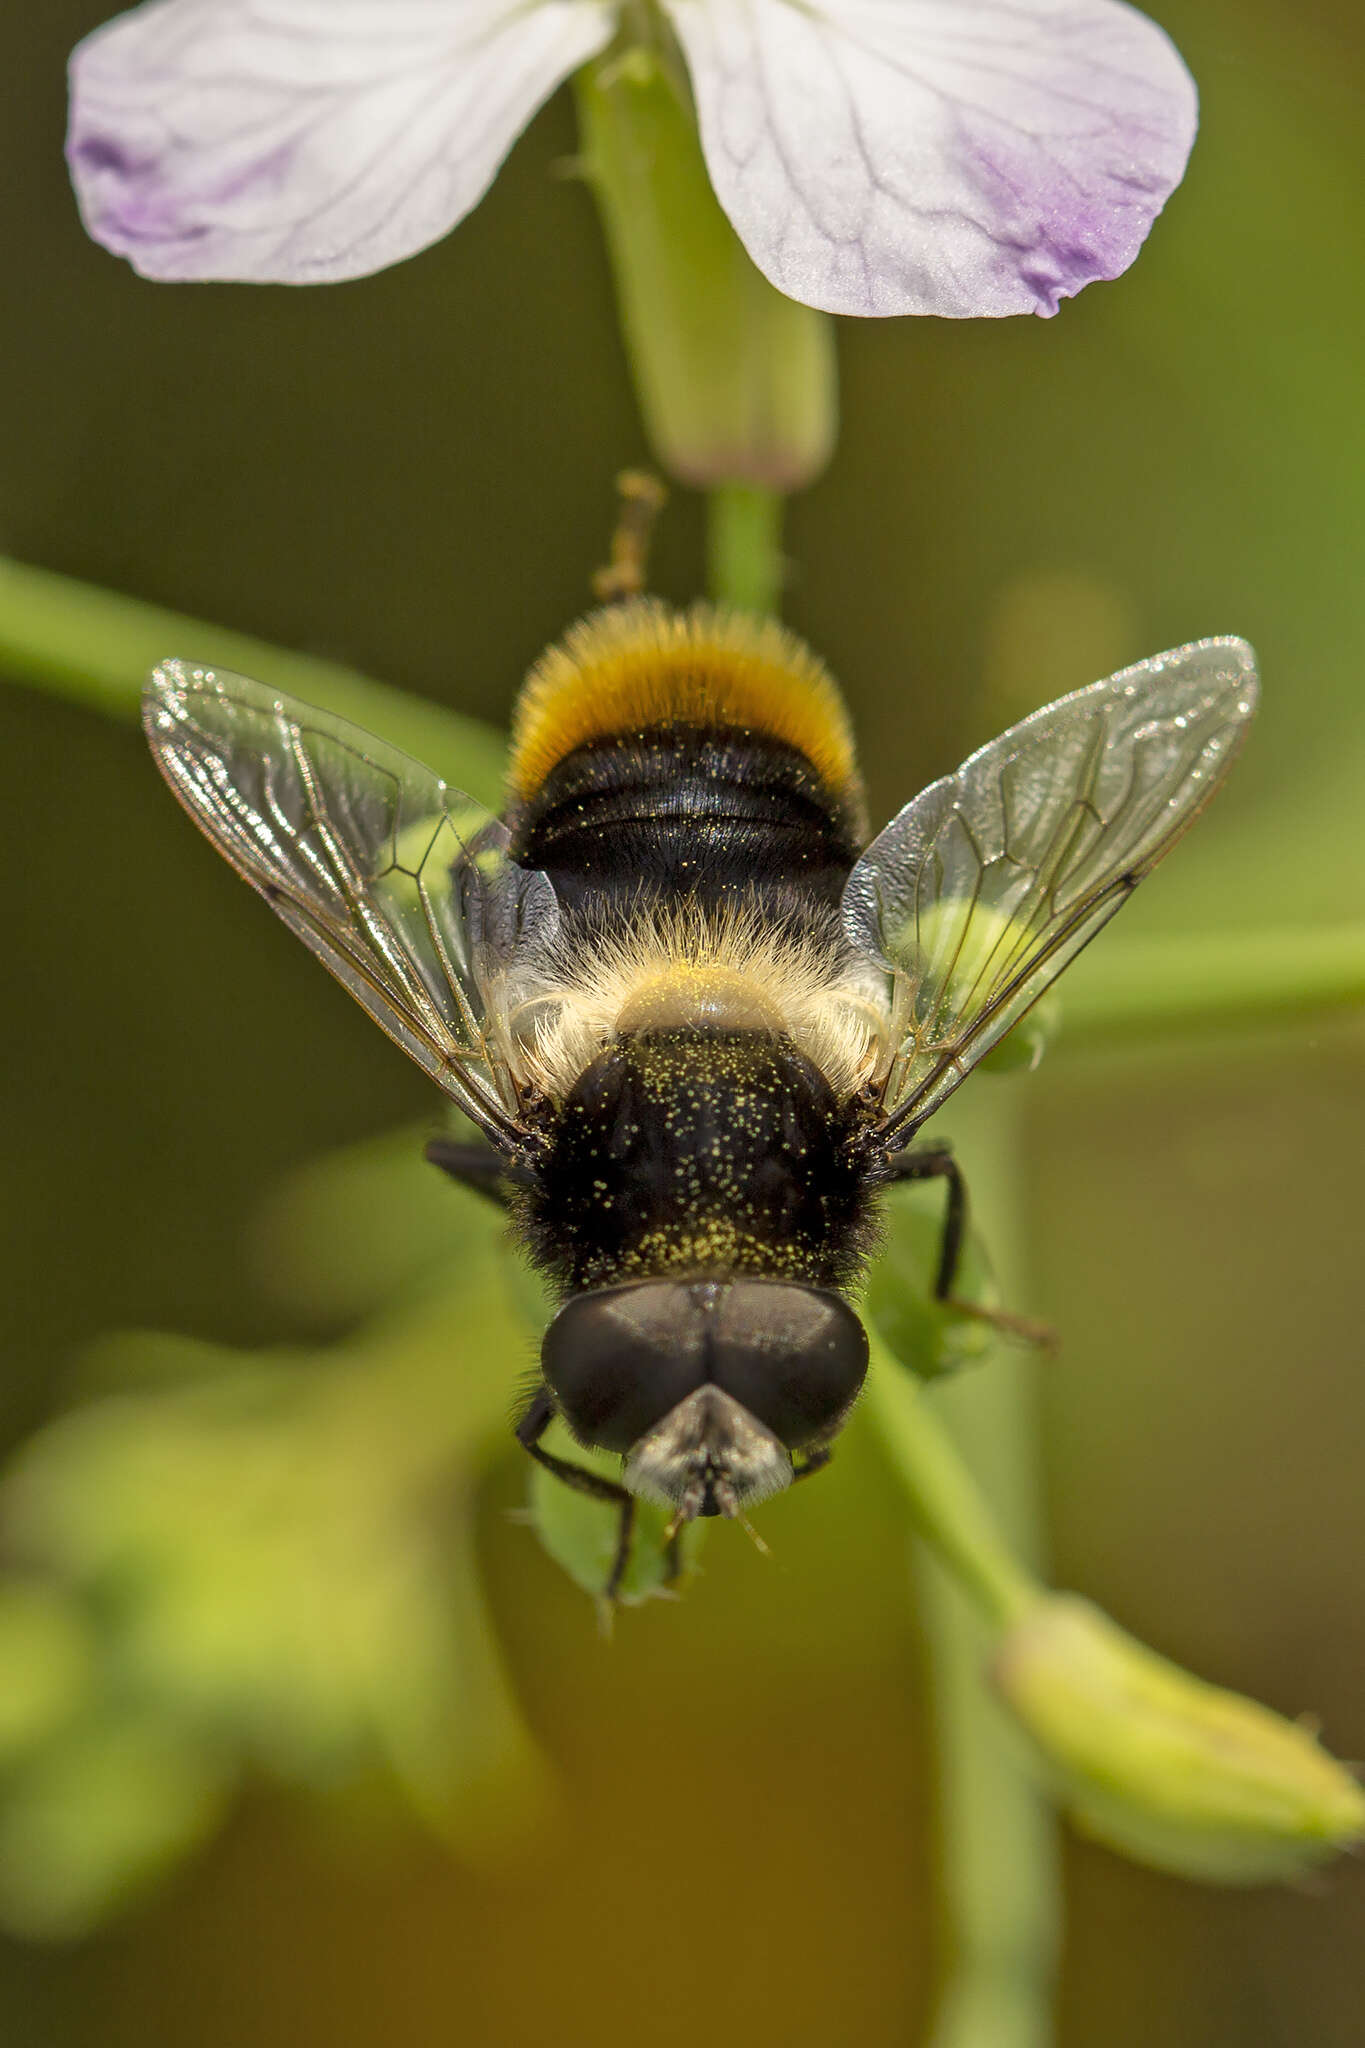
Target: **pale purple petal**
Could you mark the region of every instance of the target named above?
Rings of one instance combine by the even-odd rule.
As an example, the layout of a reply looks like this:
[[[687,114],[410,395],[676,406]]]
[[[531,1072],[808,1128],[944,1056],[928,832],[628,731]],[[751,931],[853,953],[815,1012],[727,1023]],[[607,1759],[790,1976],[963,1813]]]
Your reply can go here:
[[[1128,267],[1184,168],[1197,126],[1196,89],[1164,32],[1119,0],[664,0],[691,69],[705,157],[720,201],[757,266],[787,295],[831,312],[866,315],[931,313],[956,317],[1056,311],[1061,300]]]
[[[150,0],[92,34],[74,51],[68,157],[84,223],[92,236],[151,278],[308,283],[359,277],[411,256],[445,234],[482,196],[521,129],[560,80],[603,46],[614,28],[614,7],[596,0],[254,0]]]

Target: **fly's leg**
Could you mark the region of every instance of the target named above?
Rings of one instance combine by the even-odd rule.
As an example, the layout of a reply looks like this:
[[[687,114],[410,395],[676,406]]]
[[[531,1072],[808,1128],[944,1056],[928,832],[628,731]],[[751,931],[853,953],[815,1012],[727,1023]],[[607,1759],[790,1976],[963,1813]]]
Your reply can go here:
[[[510,1206],[508,1183],[516,1183],[520,1176],[516,1165],[487,1146],[438,1136],[429,1141],[424,1149],[424,1158],[460,1184],[484,1197],[505,1212]]]
[[[793,1483],[802,1480],[823,1469],[831,1462],[833,1453],[829,1447],[813,1449],[804,1455],[804,1462],[793,1470]]]
[[[967,1224],[967,1198],[964,1178],[953,1154],[946,1145],[940,1144],[895,1154],[889,1162],[889,1177],[892,1182],[911,1181],[941,1178],[948,1184],[938,1264],[933,1287],[934,1300],[960,1306],[953,1297]]]
[[[535,1460],[565,1484],[593,1498],[613,1503],[619,1510],[618,1539],[613,1561],[600,1599],[608,1613],[617,1598],[631,1556],[637,1501],[623,1486],[573,1462],[546,1451],[539,1442],[556,1413],[547,1390],[539,1389],[515,1431],[516,1439]]]
[[[962,1300],[954,1294],[966,1232],[968,1212],[965,1179],[949,1146],[939,1143],[894,1155],[889,1162],[889,1177],[892,1182],[942,1178],[948,1185],[938,1263],[933,1286],[933,1298],[960,1313],[985,1322],[1032,1345],[1049,1351],[1057,1349],[1057,1336],[1050,1327],[1032,1319]]]

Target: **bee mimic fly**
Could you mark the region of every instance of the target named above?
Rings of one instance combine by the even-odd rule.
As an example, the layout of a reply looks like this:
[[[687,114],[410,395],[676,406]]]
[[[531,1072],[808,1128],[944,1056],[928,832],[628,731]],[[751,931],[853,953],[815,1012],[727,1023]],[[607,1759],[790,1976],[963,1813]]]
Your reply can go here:
[[[1257,701],[1252,651],[1237,638],[1208,639],[1153,658],[1037,711],[919,794],[870,843],[848,718],[835,685],[811,652],[773,621],[699,605],[683,613],[637,597],[589,615],[531,671],[515,715],[505,811],[498,820],[426,769],[355,727],[241,677],[167,660],[148,684],[144,720],[154,756],[176,796],[219,850],[484,1135],[484,1146],[436,1140],[434,1162],[505,1203],[524,1250],[557,1289],[560,1305],[543,1338],[540,1383],[515,1432],[527,1451],[568,1483],[620,1506],[620,1538],[607,1595],[620,1586],[638,1496],[672,1507],[674,1529],[695,1516],[735,1516],[823,1463],[863,1384],[869,1344],[849,1298],[874,1247],[879,1192],[897,1179],[945,1176],[950,1206],[935,1292],[950,1296],[962,1226],[962,1189],[948,1148],[909,1141],[1125,900],[1196,816],[1227,772]],[[541,1439],[556,1416],[578,1442],[621,1456],[619,1483],[547,1450]]]

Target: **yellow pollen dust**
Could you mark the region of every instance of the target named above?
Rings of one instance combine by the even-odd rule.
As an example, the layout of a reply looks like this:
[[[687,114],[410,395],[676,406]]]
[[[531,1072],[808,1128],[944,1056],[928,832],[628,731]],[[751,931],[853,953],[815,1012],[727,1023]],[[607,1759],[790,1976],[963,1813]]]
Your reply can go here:
[[[623,1259],[611,1267],[611,1277],[626,1278],[673,1274],[755,1273],[769,1278],[812,1279],[814,1270],[810,1258],[794,1243],[776,1245],[747,1231],[730,1216],[709,1212],[684,1225],[646,1231],[631,1246]]]

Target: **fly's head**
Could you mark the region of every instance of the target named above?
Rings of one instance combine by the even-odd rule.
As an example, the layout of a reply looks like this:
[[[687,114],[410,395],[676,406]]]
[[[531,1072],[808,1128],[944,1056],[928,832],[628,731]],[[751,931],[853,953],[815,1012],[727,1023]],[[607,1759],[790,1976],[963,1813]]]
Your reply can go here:
[[[861,1387],[868,1361],[867,1333],[843,1299],[832,1291],[783,1281],[719,1278],[651,1280],[593,1290],[569,1299],[545,1332],[541,1368],[560,1413],[579,1442],[621,1454],[625,1486],[642,1498],[673,1508],[677,1523],[704,1516],[742,1517],[748,1508],[788,1486],[795,1474],[794,1456],[820,1449],[840,1429]]]

